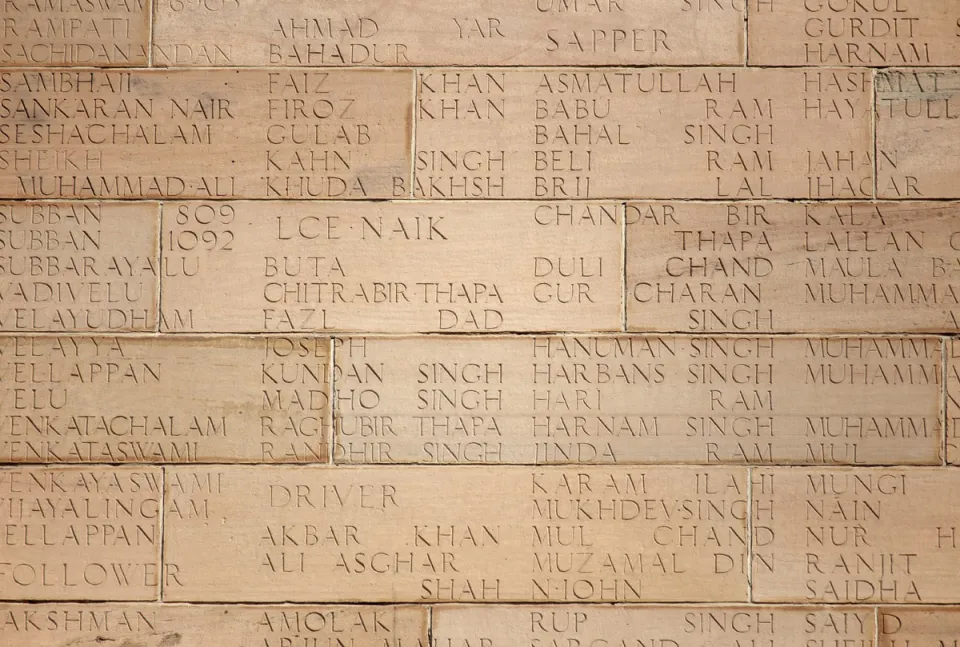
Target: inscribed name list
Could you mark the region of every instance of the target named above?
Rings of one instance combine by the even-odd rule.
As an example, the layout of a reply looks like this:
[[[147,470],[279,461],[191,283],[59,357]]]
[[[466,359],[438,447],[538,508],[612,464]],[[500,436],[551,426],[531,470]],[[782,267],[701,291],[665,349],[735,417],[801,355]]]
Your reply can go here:
[[[415,0],[326,0],[320,16],[295,0],[177,0],[157,4],[153,59],[160,66],[325,66],[510,65],[568,65],[743,64],[745,8],[738,2],[708,3],[697,0],[534,0],[527,2],[492,0],[475,7],[455,0],[437,0],[426,5]]]
[[[293,332],[348,330],[387,332],[481,332],[547,330],[619,330],[621,323],[621,209],[612,203],[444,203],[434,202],[332,203],[228,202],[224,203],[169,203],[164,206],[163,257],[164,293],[161,322],[162,331]]]
[[[0,461],[23,463],[61,463],[326,462],[329,427],[330,342],[327,338],[247,337],[156,337],[0,336],[0,378],[11,387],[0,392]]]
[[[417,117],[414,197],[448,199],[536,198],[541,199],[632,198],[750,199],[771,198],[861,198],[873,196],[872,80],[870,71],[853,69],[774,69],[717,67],[668,69],[438,69],[418,71]],[[820,168],[820,157],[835,162],[836,168]]]
[[[399,70],[286,71],[253,69],[124,71],[10,69],[0,73],[0,195],[10,198],[246,198],[363,199],[401,197],[409,194],[412,71]]]
[[[376,467],[170,467],[166,472],[164,599],[168,601],[296,601],[301,600],[393,602],[471,601],[617,601],[746,600],[747,496],[745,470],[730,468],[500,468]]]
[[[748,34],[750,65],[845,65],[878,67],[903,66],[960,65],[960,9],[953,0],[810,0],[786,2],[772,2],[768,0],[749,0],[748,10],[750,14]]]
[[[960,231],[957,204],[944,202],[876,203],[685,203],[630,203],[627,207],[627,319],[628,329],[687,332],[816,332],[955,332],[960,329]]]
[[[159,594],[159,564],[162,531],[161,516],[162,476],[159,468],[122,468],[98,466],[85,468],[0,468],[0,527],[3,533],[0,539],[0,600],[156,600]]]
[[[941,346],[937,338],[842,338],[671,336],[444,337],[414,338],[341,337],[336,340],[334,461],[355,463],[520,464],[573,463],[629,464],[658,463],[941,464],[942,458],[940,403]]]
[[[132,204],[89,202],[9,202],[0,204],[0,331],[80,332],[85,331],[152,331],[156,329],[159,292],[159,206],[151,203]],[[0,154],[0,168],[7,152],[15,157],[31,157],[30,151],[6,151]]]
[[[859,603],[887,603],[910,604],[956,602],[960,596],[953,570],[958,558],[956,511],[948,494],[957,491],[959,476],[955,470],[940,468],[764,469],[752,473],[753,540],[752,577],[754,599],[759,602]]]
[[[148,52],[150,35],[150,0],[5,0],[0,6],[0,18],[3,38],[0,44],[0,66],[85,66],[89,67],[146,66],[149,60]]]

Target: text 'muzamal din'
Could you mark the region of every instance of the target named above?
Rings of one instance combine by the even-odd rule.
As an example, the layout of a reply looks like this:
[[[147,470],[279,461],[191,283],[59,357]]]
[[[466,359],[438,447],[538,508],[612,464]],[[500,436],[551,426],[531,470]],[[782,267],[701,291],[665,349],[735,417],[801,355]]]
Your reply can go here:
[[[453,601],[637,601],[699,599],[745,601],[748,509],[745,468],[558,468],[500,467],[483,470],[443,467],[377,466],[369,467],[300,467],[296,468],[168,467],[165,527],[165,601],[277,600],[374,600],[382,602]],[[213,553],[229,559],[235,568],[215,568]],[[448,494],[435,496],[438,482]]]

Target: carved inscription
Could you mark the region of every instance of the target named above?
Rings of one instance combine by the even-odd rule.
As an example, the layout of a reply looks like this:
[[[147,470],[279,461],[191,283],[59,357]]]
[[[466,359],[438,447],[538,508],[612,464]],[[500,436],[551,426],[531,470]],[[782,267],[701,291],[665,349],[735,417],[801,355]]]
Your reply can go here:
[[[37,70],[0,70],[0,195],[11,198],[262,198],[347,199],[403,197],[409,193],[412,72],[397,70],[283,71],[275,70],[157,71]]]
[[[957,516],[951,499],[944,495],[958,491],[960,475],[953,470],[941,468],[919,469],[763,469],[752,472],[753,542],[753,594],[756,601],[847,603],[943,603],[960,599],[953,568],[958,559]]]
[[[383,66],[447,65],[553,65],[742,64],[744,56],[743,36],[744,4],[739,0],[647,0],[532,0],[520,3],[513,0],[495,0],[473,5],[451,0],[437,0],[426,7],[416,0],[326,0],[320,13],[298,0],[162,0],[157,3],[153,56],[156,65]]]
[[[750,65],[798,65],[911,66],[960,64],[960,8],[953,0],[749,0],[749,39]]]
[[[281,647],[335,645],[353,645],[357,647],[427,647],[427,612],[425,608],[391,607],[244,606],[111,604],[107,605],[70,604],[44,605],[2,604],[0,608],[0,640],[7,644],[28,644],[32,647],[119,645],[146,647],[206,647],[212,644],[236,647]]]
[[[405,203],[322,204],[316,203],[236,203],[170,203],[165,205],[162,241],[164,293],[161,329],[165,331],[260,331],[271,332],[353,330],[390,331],[488,332],[526,330],[616,330],[621,326],[621,209],[612,203],[489,203],[485,204]]]
[[[159,282],[159,260],[157,254],[159,231],[159,206],[154,204],[0,202],[0,331],[143,331],[156,329]],[[21,157],[30,157],[29,151],[0,151],[0,167]]]
[[[629,203],[626,210],[627,236],[627,321],[629,329],[689,332],[935,332],[960,330],[960,223],[957,203]],[[815,158],[825,167],[816,182],[826,181],[838,160],[853,159],[838,151]]]
[[[940,428],[940,341],[933,338],[646,337],[566,337],[508,338],[345,338],[336,341],[335,400],[337,404],[335,462],[479,464],[510,463],[791,463],[826,464],[941,463],[942,434]],[[860,398],[868,379],[871,398]]]
[[[872,196],[871,75],[865,70],[719,68],[566,70],[438,69],[418,72],[417,133],[414,196],[425,198],[510,198],[577,199],[602,197],[748,199],[771,198],[859,198]],[[811,182],[809,166],[821,153],[832,158],[834,148],[850,160],[822,182]]]
[[[518,637],[531,646],[558,645],[642,645],[650,647],[698,647],[705,644],[726,647],[786,645],[869,647],[873,644],[874,626],[874,609],[854,607],[840,608],[715,607],[585,606],[539,606],[435,607],[433,613],[433,636],[438,647],[454,647],[478,644],[487,647],[506,647],[517,644]]]
[[[0,66],[82,66],[99,67],[122,66],[142,66],[148,64],[149,18],[149,0],[4,0],[0,5],[0,19],[3,37],[0,41]]]
[[[947,360],[946,365],[946,454],[947,462],[953,464],[960,464],[960,340],[953,338],[945,339],[944,352]]]
[[[959,169],[955,148],[960,134],[960,74],[955,70],[904,70],[883,70],[876,75],[877,181],[877,197],[887,199],[958,198],[960,193],[956,180]]]
[[[329,340],[324,338],[250,337],[191,338],[0,336],[0,392],[0,462],[37,463],[83,462],[88,463],[295,462],[326,462],[329,424]]]
[[[692,600],[746,600],[746,470],[727,468],[568,469],[496,468],[487,470],[382,466],[373,468],[168,467],[165,525],[164,599],[172,601],[362,600],[384,602],[606,601]],[[206,501],[202,515],[172,513],[172,501]]]
[[[909,643],[915,647],[948,647],[953,645],[960,630],[960,609],[953,607],[910,608],[896,607],[881,607],[878,611],[879,643],[880,647],[901,647]]]
[[[159,561],[161,541],[161,471],[156,468],[117,468],[98,466],[86,468],[0,468],[0,600],[55,600],[59,599],[120,600],[154,600],[159,594]]]

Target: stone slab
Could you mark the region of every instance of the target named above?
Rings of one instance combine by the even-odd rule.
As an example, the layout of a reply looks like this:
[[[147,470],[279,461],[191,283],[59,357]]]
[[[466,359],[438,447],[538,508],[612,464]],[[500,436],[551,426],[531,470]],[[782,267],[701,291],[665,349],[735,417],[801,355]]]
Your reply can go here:
[[[775,0],[749,0],[749,64],[754,65],[785,65],[789,66],[846,65],[880,67],[899,66],[960,65],[960,43],[957,38],[957,30],[960,25],[960,9],[953,0],[811,0],[803,2],[779,2]]]
[[[615,204],[485,203],[333,203],[232,202],[219,204],[173,203],[165,205],[163,220],[163,298],[161,331],[268,332],[369,331],[386,332],[479,332],[549,330],[618,330],[621,326],[621,212]],[[198,249],[196,239],[215,241]]]
[[[0,204],[0,331],[39,331],[62,332],[102,331],[156,331],[159,291],[159,205],[88,202],[58,203],[9,202]],[[0,155],[0,167],[5,161],[16,162],[5,154],[16,156],[19,152],[3,151]]]
[[[951,645],[960,631],[960,608],[947,606],[921,608],[883,607],[878,608],[879,647],[895,647],[909,643],[918,647],[937,647]]]
[[[928,70],[921,69],[909,70],[879,70],[876,79],[877,196],[886,200],[960,198],[956,178],[960,170],[957,160],[960,148],[960,72],[950,69]]]
[[[0,66],[88,66],[92,67],[145,66],[149,63],[150,17],[150,0],[96,0],[88,2],[73,1],[5,0],[0,8],[0,20],[3,26],[3,38],[0,47]]]
[[[62,463],[326,462],[328,456],[330,343],[327,338],[247,337],[108,337],[0,336],[0,381],[10,387],[0,392],[0,461],[20,463]]]
[[[951,464],[960,464],[960,340],[953,338],[949,338],[944,341],[944,353],[946,360],[946,395],[945,399],[946,407],[946,444],[945,449],[947,462]]]
[[[588,198],[741,199],[782,198],[861,198],[873,196],[872,72],[861,69],[716,68],[572,69],[431,69],[418,72],[417,116],[414,197],[439,199],[492,198],[584,199]],[[815,164],[821,154],[831,159],[840,154],[851,159],[850,164],[829,174]]]
[[[0,167],[0,196],[12,198],[247,198],[374,199],[409,195],[413,73],[408,70],[129,70],[121,71],[8,69],[0,73],[0,159],[16,154],[28,159],[18,166]]]
[[[537,464],[763,463],[768,464],[941,464],[943,436],[940,423],[940,340],[936,338],[855,338],[631,336],[486,337],[446,337],[368,338],[337,339],[335,380],[336,406],[334,461],[348,463]],[[874,381],[869,387],[840,378],[865,370],[919,376],[909,384]]]
[[[386,644],[402,647],[425,647],[427,643],[427,609],[411,607],[356,607],[204,605],[146,604],[0,604],[0,645],[28,644],[32,647],[102,647],[103,643],[143,647],[206,647],[212,644],[236,647],[261,647],[268,645],[320,644],[339,640],[357,647],[381,647]]]
[[[954,247],[960,246],[960,204],[947,202],[763,203],[630,203],[627,208],[627,325],[630,330],[696,332],[783,332],[888,333],[955,332],[960,330],[960,261]]]
[[[874,610],[869,608],[758,607],[636,606],[627,604],[614,606],[558,605],[469,607],[458,605],[437,606],[433,612],[433,635],[438,647],[454,647],[479,638],[490,647],[505,647],[516,644],[520,636],[529,645],[574,644],[630,644],[637,640],[650,641],[673,647],[700,647],[705,644],[720,647],[741,647],[745,644],[771,644],[796,647],[835,643],[849,647],[872,647],[874,631]]]
[[[319,16],[295,0],[164,0],[157,4],[153,56],[156,65],[352,66],[483,65],[573,65],[742,64],[744,60],[744,8],[741,3],[656,0],[539,0],[525,4],[509,0],[491,0],[474,7],[455,0],[441,0],[425,6],[415,0],[397,0],[386,4],[377,0],[328,0]]]
[[[898,469],[759,469],[752,472],[753,532],[752,589],[755,602],[854,603],[911,604],[956,602],[960,596],[954,572],[959,556],[956,509],[951,495],[960,487],[960,472],[942,468]]]
[[[746,475],[744,469],[720,468],[699,471],[684,467],[642,469],[600,468],[569,469],[405,467],[169,467],[166,480],[164,600],[171,601],[334,601],[338,602],[531,601],[746,601]]]
[[[160,589],[159,584],[162,524],[161,470],[157,468],[96,466],[87,468],[71,467],[0,468],[0,521],[2,532],[0,559],[0,600],[157,600]]]

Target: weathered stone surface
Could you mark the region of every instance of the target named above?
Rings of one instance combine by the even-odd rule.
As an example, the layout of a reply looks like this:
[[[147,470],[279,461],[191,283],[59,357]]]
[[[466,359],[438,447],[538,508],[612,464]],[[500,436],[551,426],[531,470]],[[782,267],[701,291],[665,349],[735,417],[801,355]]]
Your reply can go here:
[[[525,468],[375,467],[169,467],[166,473],[164,599],[171,601],[251,601],[301,600],[394,602],[421,601],[574,601],[746,601],[746,474],[744,469],[628,468]]]
[[[455,0],[439,0],[426,6],[415,0],[327,0],[320,16],[295,0],[174,0],[157,3],[153,57],[156,65],[367,66],[464,65],[562,65],[743,64],[744,7],[738,3],[704,3],[693,0],[653,0],[641,3],[631,0],[542,0],[520,3],[510,0],[492,0],[473,8]]]
[[[159,291],[159,206],[155,204],[131,204],[91,202],[55,203],[8,202],[0,204],[0,331],[48,331],[52,332],[93,331],[144,331],[156,329]],[[0,159],[14,163],[13,157],[28,151],[0,151]]]
[[[329,429],[330,339],[315,337],[112,337],[0,336],[0,379],[12,388],[0,392],[0,462],[166,463],[217,462],[326,462]]]
[[[627,207],[627,323],[630,330],[694,332],[911,332],[956,332],[960,328],[960,261],[954,247],[960,246],[960,206],[956,203],[912,202],[806,203],[674,203],[630,203]]]
[[[3,531],[0,555],[0,600],[155,600],[159,593],[159,567],[161,539],[161,472],[159,468],[124,468],[93,466],[86,468],[0,468],[0,521]]]
[[[960,72],[954,69],[916,70],[886,70],[878,72],[876,79],[877,197],[885,199],[959,198],[960,192],[956,179],[960,166],[957,162],[958,142],[960,138]]]
[[[960,42],[957,38],[960,10],[953,0],[815,0],[779,2],[774,0],[749,0],[749,41],[750,65],[844,65],[884,67],[891,66],[960,65]]]
[[[339,70],[331,71],[263,70],[127,70],[123,71],[10,69],[0,73],[0,161],[16,155],[27,160],[20,165],[0,164],[0,196],[11,198],[320,198],[358,199],[401,197],[409,194],[413,72],[406,70]]]
[[[150,33],[150,0],[5,0],[0,6],[3,39],[0,45],[0,66],[143,66],[147,65]]]
[[[960,472],[942,468],[884,469],[770,469],[756,469],[752,474],[753,539],[752,584],[754,602],[865,603],[942,603],[960,600],[960,590],[953,572],[959,556],[956,509],[948,493],[956,492],[960,484]]]
[[[954,607],[942,606],[924,608],[882,607],[878,608],[879,647],[895,647],[909,643],[917,647],[939,647],[952,644],[960,629],[960,609]]]
[[[380,607],[280,606],[128,604],[0,604],[0,643],[7,645],[28,644],[32,647],[100,647],[111,644],[144,647],[208,647],[212,644],[236,647],[291,646],[297,644],[350,644],[359,647],[382,647],[387,644],[402,647],[425,647],[427,643],[427,609],[423,607]]]
[[[811,198],[865,198],[873,195],[872,78],[870,70],[721,68],[552,70],[487,69],[427,69],[418,73],[418,90],[414,197],[441,199],[492,198],[581,199],[590,198],[701,198],[710,199]],[[841,156],[850,159],[831,174],[816,167],[821,156]]]
[[[946,359],[946,446],[947,463],[956,464],[960,463],[960,340],[949,338],[944,341],[944,352]]]
[[[393,332],[484,332],[541,330],[618,330],[621,325],[621,211],[613,203],[350,203],[229,203],[169,203],[164,207],[163,256],[164,291],[161,327],[163,331],[261,331],[270,332],[351,330]],[[196,247],[196,240],[213,241]]]
[[[741,647],[745,644],[768,644],[772,641],[779,645],[794,646],[837,643],[851,647],[869,647],[873,644],[874,626],[874,609],[859,607],[831,608],[796,607],[792,608],[762,607],[708,607],[686,606],[662,607],[625,605],[609,606],[568,605],[538,606],[495,606],[475,607],[444,605],[433,609],[433,635],[438,644],[445,647],[485,638],[488,647],[505,647],[516,644],[520,636],[529,645],[559,644],[577,640],[581,644],[632,644],[641,636],[648,636],[640,642],[656,639],[657,643],[679,647],[697,647],[706,644],[722,647]]]
[[[674,463],[941,464],[943,436],[940,421],[940,340],[935,338],[852,338],[632,336],[560,337],[465,337],[349,338],[337,340],[335,382],[338,409],[334,455],[336,462],[473,464],[478,463]]]

